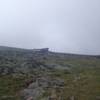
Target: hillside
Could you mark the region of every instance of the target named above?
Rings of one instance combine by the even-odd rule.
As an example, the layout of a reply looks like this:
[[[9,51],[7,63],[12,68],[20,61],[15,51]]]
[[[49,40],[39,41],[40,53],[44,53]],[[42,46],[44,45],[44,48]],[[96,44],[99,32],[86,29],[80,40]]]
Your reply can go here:
[[[48,50],[47,48],[41,49],[24,49],[8,47],[0,46],[0,100],[100,100],[100,56],[79,55],[75,54],[58,53],[49,51]]]

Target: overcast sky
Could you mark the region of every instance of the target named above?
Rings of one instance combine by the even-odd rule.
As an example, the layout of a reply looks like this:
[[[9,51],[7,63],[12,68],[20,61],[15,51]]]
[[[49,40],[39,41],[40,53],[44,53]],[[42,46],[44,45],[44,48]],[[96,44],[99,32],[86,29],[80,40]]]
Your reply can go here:
[[[0,45],[17,47],[26,48],[38,48],[49,47],[50,49],[51,50],[59,52],[75,53],[84,54],[100,54],[100,0],[0,0]]]

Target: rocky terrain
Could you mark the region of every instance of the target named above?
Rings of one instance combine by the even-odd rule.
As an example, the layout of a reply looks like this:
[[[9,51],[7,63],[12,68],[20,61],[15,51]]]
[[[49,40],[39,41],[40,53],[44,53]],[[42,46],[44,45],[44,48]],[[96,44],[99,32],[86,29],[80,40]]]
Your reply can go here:
[[[15,48],[0,46],[0,100],[100,100],[100,56],[79,55],[71,54],[58,53],[54,52],[50,52],[48,48],[40,49],[35,49],[31,50],[25,49]]]

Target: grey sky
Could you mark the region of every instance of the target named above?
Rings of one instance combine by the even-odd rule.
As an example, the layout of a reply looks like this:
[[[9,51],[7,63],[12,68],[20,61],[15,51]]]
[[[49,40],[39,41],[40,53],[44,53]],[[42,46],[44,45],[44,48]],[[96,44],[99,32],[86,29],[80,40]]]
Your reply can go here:
[[[0,45],[10,46],[26,48],[37,48],[48,47],[52,50],[54,51],[63,52],[87,54],[100,54],[100,0],[0,0]]]

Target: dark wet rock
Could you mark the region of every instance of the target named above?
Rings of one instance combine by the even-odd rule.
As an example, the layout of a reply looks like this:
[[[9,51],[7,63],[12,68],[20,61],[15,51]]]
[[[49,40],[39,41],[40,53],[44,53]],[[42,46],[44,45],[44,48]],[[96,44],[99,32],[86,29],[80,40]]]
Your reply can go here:
[[[42,95],[45,91],[44,92],[45,88],[54,88],[59,87],[59,88],[64,86],[64,81],[61,79],[53,79],[47,76],[43,77],[40,77],[36,79],[37,80],[29,84],[27,88],[21,91],[21,97],[25,98],[23,99],[26,100],[31,97],[34,98],[31,100],[37,100],[35,99]]]
[[[1,75],[5,75],[10,74],[14,72],[13,69],[13,68],[7,66],[4,66],[0,67],[0,73]]]
[[[37,100],[38,97],[41,96],[44,91],[42,88],[39,87],[34,89],[28,89],[30,88],[25,89],[22,91],[21,92],[21,96],[23,100],[28,100],[28,98],[32,97],[32,100]]]

